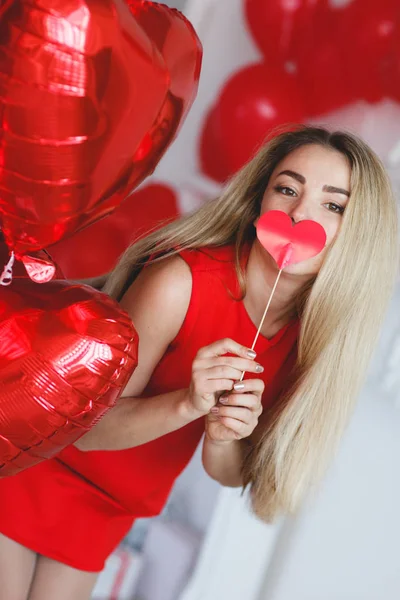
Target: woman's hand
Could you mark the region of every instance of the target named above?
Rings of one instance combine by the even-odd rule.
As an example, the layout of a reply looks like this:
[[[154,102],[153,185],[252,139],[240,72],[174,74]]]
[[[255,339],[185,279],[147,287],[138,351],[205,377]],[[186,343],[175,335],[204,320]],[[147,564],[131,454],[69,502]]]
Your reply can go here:
[[[192,408],[199,413],[205,415],[209,413],[212,408],[216,406],[222,394],[233,390],[235,384],[240,378],[243,371],[255,373],[263,372],[263,367],[254,361],[256,354],[247,348],[230,339],[225,339],[216,342],[199,350],[192,366],[192,377],[188,393],[188,400]],[[253,413],[252,407],[254,403],[255,393],[247,394],[240,393],[240,398],[245,397],[244,403],[234,410],[244,410]],[[244,382],[245,390],[252,391],[254,387],[253,381],[258,381],[256,388],[260,391],[262,382],[257,379]],[[236,356],[223,356],[228,353]],[[238,399],[238,394],[232,394]],[[243,416],[241,411],[239,417]]]
[[[215,442],[222,443],[236,441],[250,436],[258,424],[258,420],[263,410],[261,401],[264,388],[264,382],[259,379],[251,379],[235,384],[233,391],[229,393],[224,393],[219,399],[218,405],[212,408],[206,419],[206,439]]]

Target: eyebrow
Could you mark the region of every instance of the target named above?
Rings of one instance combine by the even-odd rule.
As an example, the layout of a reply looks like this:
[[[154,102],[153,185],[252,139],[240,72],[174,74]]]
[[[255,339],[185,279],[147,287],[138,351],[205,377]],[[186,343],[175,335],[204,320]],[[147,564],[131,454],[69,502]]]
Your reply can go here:
[[[287,175],[298,181],[302,184],[306,184],[306,178],[302,175],[294,171],[290,170],[284,170],[277,175]],[[333,193],[338,193],[343,195],[350,196],[350,192],[342,188],[340,188],[330,185],[324,185],[322,189],[326,192]]]

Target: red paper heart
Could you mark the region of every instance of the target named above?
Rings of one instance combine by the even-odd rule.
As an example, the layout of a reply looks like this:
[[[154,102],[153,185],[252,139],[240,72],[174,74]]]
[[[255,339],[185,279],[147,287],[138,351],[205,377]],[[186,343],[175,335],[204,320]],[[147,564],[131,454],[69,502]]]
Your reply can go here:
[[[153,168],[175,133],[196,93],[201,52],[197,37],[176,12],[169,20],[179,21],[178,29],[187,28],[183,48],[177,44],[176,56],[184,56],[190,44],[190,60],[174,67],[187,75],[184,86],[173,90],[170,67],[159,49],[160,40],[153,41],[123,0],[14,0],[0,9],[0,94],[1,116],[0,207],[3,228],[7,243],[17,256],[46,247],[110,213]],[[147,154],[140,153],[143,143],[147,144]],[[163,134],[168,116],[167,135]]]
[[[128,315],[110,298],[87,286],[72,285],[64,280],[38,285],[27,279],[14,279],[11,286],[1,289],[0,302],[0,476],[11,475],[53,456],[80,437],[115,403],[137,364],[137,336]]]
[[[300,222],[293,226],[290,218],[285,212],[274,210],[264,213],[259,219],[256,227],[258,240],[274,259],[278,265],[279,269],[283,269],[292,264],[298,263],[311,258],[320,253],[326,244],[326,233],[322,226],[314,221],[310,220],[305,220]]]

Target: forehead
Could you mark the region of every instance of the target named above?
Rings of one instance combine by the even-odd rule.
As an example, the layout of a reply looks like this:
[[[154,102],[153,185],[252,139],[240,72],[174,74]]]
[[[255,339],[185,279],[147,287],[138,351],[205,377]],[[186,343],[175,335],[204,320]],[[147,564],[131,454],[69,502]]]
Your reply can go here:
[[[337,150],[315,144],[303,146],[289,153],[277,166],[274,170],[272,176],[277,176],[281,171],[286,170],[294,171],[304,176],[307,180],[320,181],[324,184],[347,186],[348,188],[350,184],[351,168],[347,157]]]

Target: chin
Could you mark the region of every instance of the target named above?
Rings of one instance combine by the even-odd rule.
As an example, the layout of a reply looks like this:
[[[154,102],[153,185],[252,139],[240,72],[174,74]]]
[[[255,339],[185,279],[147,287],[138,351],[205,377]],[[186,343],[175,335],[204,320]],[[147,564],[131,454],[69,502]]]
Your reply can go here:
[[[319,270],[319,266],[313,265],[308,265],[305,263],[301,263],[303,264],[299,264],[291,265],[283,270],[284,272],[290,275],[297,276],[307,277],[311,278],[316,276]]]

